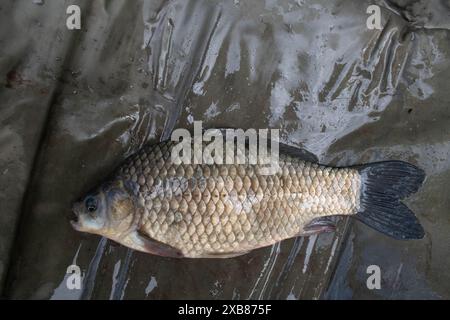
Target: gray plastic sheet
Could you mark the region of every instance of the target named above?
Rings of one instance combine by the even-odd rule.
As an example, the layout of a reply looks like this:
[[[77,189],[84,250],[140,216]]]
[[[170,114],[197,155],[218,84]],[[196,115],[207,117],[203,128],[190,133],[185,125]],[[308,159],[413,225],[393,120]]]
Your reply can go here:
[[[154,299],[177,298],[236,299],[329,299],[450,298],[450,218],[450,203],[446,187],[450,181],[450,98],[449,91],[450,51],[450,1],[359,1],[281,0],[213,1],[191,0],[169,1],[27,1],[3,1],[0,5],[0,226],[0,276],[4,297],[32,299]],[[76,232],[69,225],[71,202],[110,173],[122,160],[145,144],[168,138],[175,127],[191,128],[194,120],[202,120],[205,127],[280,128],[283,142],[307,149],[317,155],[321,163],[342,166],[392,159],[408,161],[425,169],[427,178],[422,189],[408,201],[408,205],[416,212],[426,231],[425,239],[409,242],[392,240],[352,220],[340,219],[337,233],[288,240],[237,258],[222,260],[177,260],[138,253],[100,237]],[[82,30],[67,30],[66,9],[69,4],[79,4],[82,14]],[[80,265],[84,285],[81,290],[68,290],[66,268],[72,264]],[[368,265],[379,265],[382,272],[381,290],[369,290],[366,285]],[[382,30],[366,28],[367,7],[372,4],[380,5]]]

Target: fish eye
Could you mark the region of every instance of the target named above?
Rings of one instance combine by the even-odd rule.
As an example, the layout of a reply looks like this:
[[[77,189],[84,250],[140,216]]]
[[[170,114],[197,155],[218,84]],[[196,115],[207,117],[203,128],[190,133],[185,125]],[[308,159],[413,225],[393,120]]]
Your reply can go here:
[[[87,210],[87,211],[91,213],[96,211],[97,209],[97,200],[93,197],[88,197],[85,202],[85,206]]]

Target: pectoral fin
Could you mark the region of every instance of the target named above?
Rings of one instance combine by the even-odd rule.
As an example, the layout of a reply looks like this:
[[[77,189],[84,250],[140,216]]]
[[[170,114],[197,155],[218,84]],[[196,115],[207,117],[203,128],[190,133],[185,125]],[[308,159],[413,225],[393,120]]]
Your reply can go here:
[[[156,255],[165,257],[180,258],[184,257],[183,253],[179,250],[171,246],[150,238],[144,234],[136,230],[129,234],[126,238],[122,240],[124,244],[136,250]]]

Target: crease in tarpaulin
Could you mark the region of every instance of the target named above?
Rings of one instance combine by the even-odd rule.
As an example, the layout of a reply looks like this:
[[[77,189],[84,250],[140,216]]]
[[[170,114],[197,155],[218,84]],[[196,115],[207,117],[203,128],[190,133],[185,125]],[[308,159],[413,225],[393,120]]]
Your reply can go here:
[[[339,240],[338,238],[335,238],[333,242],[330,255],[328,260],[326,266],[324,273],[325,274],[327,273],[331,265],[332,260],[335,254],[336,250]]]
[[[8,297],[12,291],[12,280],[14,277],[15,259],[19,251],[21,231],[25,224],[26,216],[26,212],[28,208],[28,202],[31,196],[31,192],[30,188],[35,182],[40,163],[41,154],[43,147],[51,129],[50,123],[57,101],[61,94],[61,89],[65,84],[59,81],[55,81],[53,89],[49,92],[48,105],[41,132],[40,131],[36,149],[28,176],[22,201],[21,202],[19,213],[12,237],[14,240],[11,247],[8,259],[4,267],[5,270],[3,279],[0,279],[0,293]],[[57,73],[62,74],[64,70],[68,69],[69,64],[72,60],[72,53],[77,44],[73,41],[77,38],[77,33],[71,33],[67,42],[68,44],[63,56],[61,65]],[[93,6],[93,2],[83,3],[81,5],[86,15],[90,15]]]
[[[124,153],[126,158],[142,147],[152,139],[158,136],[157,119],[164,119],[164,122],[167,122],[167,113],[160,104],[151,105],[145,104],[146,105],[137,104],[133,106],[137,109],[133,115],[129,115],[133,122],[132,126],[129,129],[126,134],[130,134],[131,136],[125,152]]]
[[[144,46],[148,53],[148,67],[153,80],[153,89],[171,102],[167,107],[167,115],[164,129],[163,140],[167,140],[181,113],[186,96],[192,89],[196,78],[198,78],[206,59],[205,58],[221,17],[221,7],[209,6],[207,11],[213,11],[214,19],[205,14],[198,18],[200,24],[204,25],[201,32],[192,37],[189,46],[183,47],[185,37],[193,36],[183,28],[185,22],[191,19],[189,12],[194,11],[196,6],[201,6],[204,2],[195,2],[190,4],[195,8],[186,9],[175,12],[173,2],[169,2],[166,6],[161,8],[156,17],[155,21],[145,21],[150,18],[144,13],[143,18],[145,27],[143,36]],[[182,3],[184,8],[190,3]],[[181,44],[181,47],[173,47]],[[204,38],[209,39],[203,42]]]
[[[378,0],[377,2],[384,8],[405,20],[409,25],[411,29],[418,30],[422,29],[433,30],[450,30],[449,23],[445,26],[440,25],[440,19],[445,20],[440,14],[444,11],[450,9],[450,5],[448,2],[435,0],[413,1],[405,2],[403,6],[395,1],[393,0]],[[422,5],[422,8],[414,10],[414,5]],[[428,23],[432,25],[437,22],[434,18],[438,20],[437,25],[433,26],[427,25]],[[447,13],[447,18],[450,18],[450,17]],[[446,20],[450,23],[450,19]],[[437,5],[440,8],[436,8]],[[430,11],[426,11],[427,8]]]
[[[396,53],[396,50],[392,51],[391,46],[396,45],[396,49],[403,44],[398,43],[396,35],[400,32],[397,27],[392,27],[389,19],[383,29],[368,44],[363,50],[363,55],[362,59],[355,61],[347,72],[351,73],[349,77],[340,77],[344,83],[347,82],[351,85],[350,88],[343,88],[343,83],[338,83],[333,86],[328,95],[331,99],[324,99],[328,102],[337,99],[342,98],[341,93],[345,94],[348,98],[356,97],[355,105],[347,107],[352,111],[355,108],[360,108],[365,105],[358,106],[357,101],[361,101],[367,106],[372,106],[376,105],[375,101],[382,93],[393,95],[398,84],[398,79],[401,75],[404,64],[408,57],[408,49],[402,59],[402,67],[398,69],[398,73],[393,81],[385,81],[386,74],[396,73],[392,68],[392,64],[384,62],[393,60],[391,56],[393,52]],[[361,81],[361,75],[362,71],[369,74]],[[381,68],[380,76],[375,76]],[[351,89],[347,94],[345,89]],[[386,72],[387,67],[392,69]],[[383,84],[386,88],[383,89]],[[386,107],[387,101],[384,105]]]
[[[105,250],[107,242],[107,238],[102,237],[99,242],[93,258],[92,258],[87,270],[86,273],[82,288],[82,293],[80,297],[81,300],[91,300],[95,284],[95,279],[97,275],[99,265],[103,257]]]
[[[276,262],[280,251],[280,243],[277,243],[271,246],[271,250],[268,257],[266,258],[261,271],[250,292],[247,299],[263,299],[264,294],[269,280]],[[262,287],[260,290],[258,287],[261,281],[262,283]]]
[[[406,13],[408,12],[403,8],[402,8],[397,4],[390,0],[379,0],[376,2],[379,2],[382,6],[382,7],[391,12],[397,16],[401,18],[411,25],[414,21],[411,20]]]
[[[354,113],[354,118],[342,118],[334,116],[337,110],[330,111],[330,117],[326,116],[322,118],[322,122],[329,128],[339,128],[334,135],[323,137],[307,146],[309,150],[321,156],[327,152],[332,146],[334,141],[337,141],[349,133],[353,132],[368,121],[374,122],[379,120],[379,115],[389,104],[397,92],[397,88],[409,57],[412,39],[406,39],[404,35],[409,33],[407,26],[394,25],[390,18],[383,27],[366,45],[362,50],[362,57],[354,60],[352,64],[347,63],[339,70],[335,68],[340,73],[337,77],[332,73],[322,89],[317,92],[320,100],[328,105],[332,105],[346,113],[350,112]],[[335,103],[341,100],[348,102],[342,103]],[[357,121],[361,117],[365,121]]]
[[[132,249],[127,248],[125,259],[123,264],[118,261],[120,268],[118,274],[116,278],[116,282],[113,281],[114,285],[110,296],[110,300],[122,300],[124,296],[126,287],[127,284],[129,279],[127,278],[128,272],[129,274],[130,267],[133,251]]]
[[[297,237],[294,241],[294,243],[291,248],[288,256],[284,264],[280,273],[279,273],[274,286],[272,286],[269,292],[269,297],[271,297],[274,290],[277,289],[282,286],[288,275],[299,253],[304,241],[304,237]],[[279,299],[280,297],[281,292],[276,293],[276,298]]]
[[[222,25],[218,28],[219,24],[223,21],[222,16],[222,11],[220,11],[217,17],[212,31],[207,41],[206,49],[204,54],[201,60],[201,67],[198,73],[197,80],[193,85],[192,89],[194,93],[201,96],[204,92],[203,88],[205,84],[205,82],[209,79],[214,66],[219,55],[220,50],[230,28],[230,24]],[[212,39],[215,38],[215,41]]]
[[[377,121],[379,117],[379,112],[383,111],[391,101],[396,92],[400,78],[408,58],[411,38],[406,36],[411,33],[408,24],[392,15],[389,15],[383,29],[370,31],[368,40],[361,49],[355,50],[353,45],[336,52],[326,52],[328,56],[335,57],[334,63],[334,68],[322,68],[327,65],[319,60],[311,59],[312,65],[322,70],[323,76],[311,77],[316,83],[310,81],[310,99],[295,101],[295,115],[301,120],[302,126],[298,129],[297,134],[313,131],[305,147],[310,151],[321,156],[327,152],[329,146],[350,132],[358,128],[365,123]],[[348,38],[349,44],[356,44],[360,42],[357,38]],[[327,128],[328,134],[323,134],[322,128]],[[390,75],[385,75],[388,71],[393,73]],[[321,129],[317,124],[321,125]]]
[[[351,246],[350,251],[353,251],[353,240],[355,236],[352,232],[352,226],[353,220],[349,217],[344,217],[344,223],[343,230],[341,234],[340,242],[337,249],[335,249],[334,253],[335,257],[334,261],[327,261],[327,268],[332,271],[326,280],[325,289],[320,295],[319,299],[333,299],[332,294],[333,288],[331,288],[334,281],[334,278],[338,275],[344,275],[348,273],[343,271],[347,266],[348,261],[343,262],[342,260],[347,252],[347,248]]]
[[[313,251],[318,235],[316,234],[313,235],[308,237],[308,243],[307,245],[305,257],[303,265],[302,273],[305,274],[308,269],[309,264],[311,256],[313,252]]]

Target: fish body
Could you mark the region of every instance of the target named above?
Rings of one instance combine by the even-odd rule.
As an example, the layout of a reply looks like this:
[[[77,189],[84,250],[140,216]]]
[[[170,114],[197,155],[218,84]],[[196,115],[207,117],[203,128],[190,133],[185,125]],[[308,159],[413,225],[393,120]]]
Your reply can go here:
[[[259,164],[194,164],[175,164],[170,157],[175,142],[167,141],[145,147],[125,161],[112,178],[74,205],[74,211],[78,218],[72,225],[78,230],[102,235],[134,249],[163,256],[196,258],[231,257],[293,237],[333,231],[335,226],[329,216],[351,215],[380,231],[395,238],[406,239],[423,237],[423,230],[417,220],[400,199],[417,190],[424,178],[423,171],[399,160],[346,168],[333,168],[306,161],[294,154],[281,152],[279,156],[279,170],[272,175],[263,174]]]

